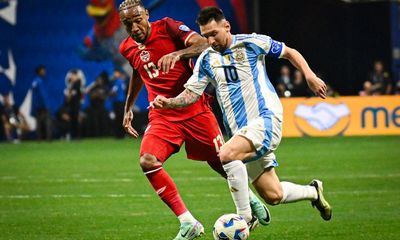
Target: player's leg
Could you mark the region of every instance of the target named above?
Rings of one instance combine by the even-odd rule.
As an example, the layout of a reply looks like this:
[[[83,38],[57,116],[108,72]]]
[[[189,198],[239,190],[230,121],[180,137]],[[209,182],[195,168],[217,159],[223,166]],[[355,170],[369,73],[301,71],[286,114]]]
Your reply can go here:
[[[235,135],[226,143],[221,147],[220,154],[220,159],[227,176],[228,183],[232,198],[235,204],[236,208],[238,214],[244,217],[247,222],[251,222],[253,218],[249,198],[248,176],[246,168],[242,160],[247,159],[255,155],[255,150],[250,140],[242,136]]]
[[[322,182],[315,180],[309,185],[303,185],[295,184],[290,182],[280,181],[274,169],[277,165],[276,158],[274,152],[279,145],[281,138],[282,121],[278,118],[273,116],[271,119],[269,146],[267,146],[266,151],[263,156],[256,161],[250,162],[246,164],[249,176],[249,178],[262,198],[268,203],[272,205],[295,202],[303,200],[311,200],[313,204],[320,210],[322,217],[326,220],[330,219],[331,213],[331,206],[324,200]]]
[[[273,167],[265,169],[263,174],[256,179],[253,184],[257,191],[260,195],[268,204],[275,205],[282,203],[290,203],[305,200],[310,200],[313,206],[317,208],[320,212],[321,217],[325,220],[330,220],[332,213],[332,209],[328,202],[324,199],[322,182],[318,180],[314,180],[308,185],[301,185],[290,182],[284,181],[280,182]]]
[[[259,176],[253,183],[253,184],[257,191],[260,195],[268,204],[275,205],[282,203],[288,203],[295,202],[303,200],[317,200],[317,192],[315,187],[310,186],[306,185],[306,186],[296,184],[289,182],[280,182],[274,168],[270,167],[270,168],[265,169],[264,173]]]
[[[180,240],[193,239],[203,234],[204,232],[204,228],[201,223],[196,220],[189,211],[181,198],[177,188],[173,180],[163,168],[160,161],[158,161],[154,155],[148,154],[146,153],[141,156],[141,165],[144,172],[149,181],[159,196],[168,206],[175,214],[180,222],[180,230],[174,240]],[[156,141],[152,141],[153,144],[160,144]],[[150,170],[146,172],[144,169]]]
[[[186,150],[188,154],[188,158],[193,159],[199,160],[208,159],[207,162],[210,167],[219,174],[226,179],[226,173],[222,166],[221,162],[219,159],[218,155],[214,150],[215,146],[218,146],[218,151],[222,144],[213,146],[197,140],[200,138],[194,138],[194,139],[186,141]],[[270,224],[271,217],[268,209],[262,201],[249,189],[249,197],[251,210],[253,215],[256,216],[259,221],[262,225],[266,225]],[[216,137],[211,139],[213,143],[218,143],[222,139],[219,135]]]
[[[226,173],[222,166],[221,162],[218,156],[219,150],[224,143],[224,139],[219,128],[218,123],[214,115],[211,111],[207,111],[183,122],[182,123],[182,130],[185,134],[186,151],[188,155],[188,158],[196,160],[206,160],[210,167],[225,178],[226,178]],[[259,198],[249,189],[250,200],[250,204],[252,212],[260,221],[264,225],[269,224],[269,211]]]
[[[171,123],[160,120],[151,122],[143,138],[141,146],[141,156],[140,163],[143,171],[156,192],[159,196],[177,216],[181,224],[181,230],[177,237],[180,237],[176,239],[193,239],[192,236],[193,232],[198,235],[204,231],[202,226],[191,214],[186,207],[173,180],[163,168],[163,164],[170,155],[178,151],[183,141],[178,129]]]
[[[186,207],[173,180],[162,167],[162,163],[174,153],[178,151],[183,141],[182,135],[181,133],[174,123],[159,119],[150,123],[143,138],[141,148],[141,161],[144,160],[143,165],[148,171],[144,171],[154,189],[160,197],[175,214],[178,218],[180,223],[180,229],[174,240],[188,240],[196,238],[204,233],[204,227],[193,216]],[[145,166],[144,162],[150,163],[150,166]]]
[[[246,126],[240,129],[221,149],[220,156],[221,160],[224,164],[224,169],[227,171],[229,184],[233,186],[235,184],[241,189],[245,189],[244,184],[247,184],[247,180],[249,176],[246,168],[248,160],[249,161],[255,160],[253,164],[257,164],[259,156],[263,155],[264,151],[267,151],[270,146],[275,146],[280,143],[278,140],[272,137],[271,130],[268,126],[272,126],[272,116],[266,116],[265,118],[261,117],[254,119]],[[240,191],[235,191],[238,187],[234,187],[232,194],[238,212],[243,212],[242,215],[249,220],[249,211],[248,209],[249,203],[245,202],[245,199],[240,197]],[[234,176],[238,176],[241,178],[235,183],[230,180],[231,172]],[[246,166],[245,166],[242,161],[246,161]]]

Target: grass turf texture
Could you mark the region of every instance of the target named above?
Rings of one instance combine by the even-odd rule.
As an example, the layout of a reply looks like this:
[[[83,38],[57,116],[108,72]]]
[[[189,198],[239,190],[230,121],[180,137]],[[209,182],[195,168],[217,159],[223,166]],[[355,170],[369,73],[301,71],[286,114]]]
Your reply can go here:
[[[137,161],[140,141],[129,139],[121,141],[108,139],[69,142],[36,143],[32,142],[15,145],[0,143],[0,239],[153,239],[173,239],[178,230],[179,224],[176,218],[158,198],[141,172]],[[281,179],[306,184],[313,178],[323,179],[326,196],[335,209],[332,222],[323,222],[316,210],[312,209],[309,202],[302,202],[271,207],[272,219],[271,225],[266,227],[262,226],[252,232],[250,239],[399,239],[400,228],[400,137],[375,137],[283,139],[277,153],[280,166],[277,170]],[[189,209],[206,227],[206,235],[202,239],[212,239],[212,227],[215,220],[221,215],[235,210],[225,181],[210,170],[206,164],[188,160],[182,151],[168,160],[165,167],[174,179]]]

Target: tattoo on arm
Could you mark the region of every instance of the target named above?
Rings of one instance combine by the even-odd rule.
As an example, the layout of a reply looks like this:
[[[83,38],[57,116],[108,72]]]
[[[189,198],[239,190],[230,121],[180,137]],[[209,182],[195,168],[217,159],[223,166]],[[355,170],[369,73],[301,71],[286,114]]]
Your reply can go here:
[[[173,108],[181,108],[186,107],[195,103],[200,97],[201,96],[188,89],[185,89],[182,93],[177,96],[177,97],[169,99],[168,106],[168,107]]]

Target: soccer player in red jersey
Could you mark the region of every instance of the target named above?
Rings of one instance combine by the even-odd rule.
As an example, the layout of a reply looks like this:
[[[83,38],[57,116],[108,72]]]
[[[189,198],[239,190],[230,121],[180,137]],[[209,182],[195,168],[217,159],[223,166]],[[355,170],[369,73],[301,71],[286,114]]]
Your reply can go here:
[[[120,45],[120,52],[129,62],[134,70],[130,81],[128,93],[125,105],[125,114],[123,124],[126,131],[134,137],[138,137],[137,131],[132,127],[131,123],[133,116],[131,109],[143,84],[147,89],[149,102],[153,101],[156,96],[174,97],[184,90],[184,84],[192,74],[191,57],[197,56],[208,47],[206,40],[194,31],[190,30],[185,24],[167,17],[154,22],[149,22],[149,13],[144,7],[140,0],[126,0],[119,6],[120,19],[129,35]],[[180,146],[185,142],[187,155],[189,159],[205,161],[216,171],[226,178],[226,176],[218,157],[219,148],[223,143],[223,138],[216,119],[211,110],[206,96],[202,95],[196,103],[189,107],[177,109],[149,109],[149,123],[142,140],[140,152],[140,165],[144,173],[159,196],[177,216],[181,224],[180,231],[175,239],[193,239],[201,235],[204,231],[203,226],[192,215],[187,209],[179,194],[176,186],[172,179],[163,168],[163,163],[173,154],[179,151]],[[267,208],[251,193],[253,201],[253,212],[264,226],[269,223],[269,213]]]

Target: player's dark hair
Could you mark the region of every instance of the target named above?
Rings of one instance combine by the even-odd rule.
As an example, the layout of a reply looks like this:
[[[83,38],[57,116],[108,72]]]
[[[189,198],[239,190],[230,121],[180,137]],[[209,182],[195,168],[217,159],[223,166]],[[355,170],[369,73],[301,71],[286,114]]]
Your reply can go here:
[[[225,18],[224,14],[222,10],[216,7],[210,6],[212,7],[206,7],[201,10],[198,15],[196,21],[197,24],[201,26],[205,25],[213,20],[214,20],[217,22],[219,22]]]
[[[140,1],[142,0],[124,0],[119,6],[119,11],[125,10],[130,8],[133,7],[140,6],[144,8],[144,6],[142,2]]]

